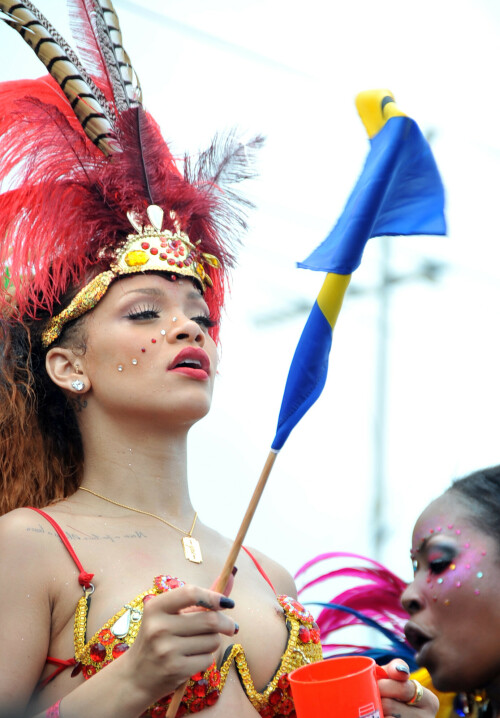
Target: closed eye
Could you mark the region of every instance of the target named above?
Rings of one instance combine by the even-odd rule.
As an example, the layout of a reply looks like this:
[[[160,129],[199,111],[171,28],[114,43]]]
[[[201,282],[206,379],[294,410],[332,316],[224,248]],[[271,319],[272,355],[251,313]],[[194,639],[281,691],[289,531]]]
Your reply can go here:
[[[430,572],[436,575],[444,572],[450,565],[452,561],[447,558],[437,559],[429,562],[429,568]]]
[[[217,322],[204,315],[199,316],[191,317],[191,320],[197,323],[201,327],[207,329],[217,326]]]
[[[126,317],[131,320],[149,320],[159,318],[160,314],[159,308],[153,305],[149,306],[138,307],[130,310]]]

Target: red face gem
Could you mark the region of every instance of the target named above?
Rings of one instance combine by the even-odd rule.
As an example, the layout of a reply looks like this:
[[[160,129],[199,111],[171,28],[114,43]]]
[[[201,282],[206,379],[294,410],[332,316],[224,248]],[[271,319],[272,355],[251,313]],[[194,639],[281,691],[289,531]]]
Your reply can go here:
[[[143,346],[143,348],[141,348],[141,352],[144,353],[146,352],[146,350]]]
[[[151,338],[151,343],[153,343],[153,344],[157,342],[157,341],[154,337],[152,340]]]
[[[307,628],[305,626],[301,626],[299,629],[299,639],[304,643],[308,643],[311,639],[311,631]]]
[[[99,642],[91,646],[89,654],[92,661],[97,663],[103,661],[106,655],[106,649],[104,645]]]
[[[114,659],[115,659],[122,655],[123,653],[129,649],[129,648],[128,644],[124,643],[120,643],[116,645],[115,645],[112,650],[112,655]]]
[[[141,245],[142,249],[146,250],[149,249],[150,245],[148,242],[142,242]]]
[[[158,248],[154,247],[153,246],[150,250],[150,254],[153,255],[157,255],[158,253]]]

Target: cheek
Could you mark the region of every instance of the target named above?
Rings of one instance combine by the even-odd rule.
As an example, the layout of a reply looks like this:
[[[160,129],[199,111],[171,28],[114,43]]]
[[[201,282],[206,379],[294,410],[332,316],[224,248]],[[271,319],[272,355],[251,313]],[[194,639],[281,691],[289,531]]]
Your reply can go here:
[[[450,608],[456,604],[460,604],[463,598],[467,603],[473,598],[480,596],[485,574],[485,563],[486,551],[481,547],[472,547],[466,542],[460,555],[450,566],[447,570],[436,576],[429,571],[426,578],[427,587],[431,602],[438,603]]]

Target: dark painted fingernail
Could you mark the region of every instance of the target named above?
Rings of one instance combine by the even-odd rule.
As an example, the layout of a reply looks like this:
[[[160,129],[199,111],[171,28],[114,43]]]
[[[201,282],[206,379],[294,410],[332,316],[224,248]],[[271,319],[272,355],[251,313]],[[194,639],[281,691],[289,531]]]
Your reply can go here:
[[[229,608],[233,608],[235,604],[233,600],[231,598],[223,596],[220,600],[220,607],[225,609]]]
[[[407,665],[403,664],[399,664],[395,666],[396,670],[402,673],[409,675],[410,671]]]
[[[235,636],[239,631],[239,624],[235,622],[234,633]]]
[[[395,713],[393,713],[391,714],[392,718],[401,718],[401,714]]]
[[[233,566],[232,572],[231,572],[233,576],[233,578],[236,574],[238,570],[237,566]]]

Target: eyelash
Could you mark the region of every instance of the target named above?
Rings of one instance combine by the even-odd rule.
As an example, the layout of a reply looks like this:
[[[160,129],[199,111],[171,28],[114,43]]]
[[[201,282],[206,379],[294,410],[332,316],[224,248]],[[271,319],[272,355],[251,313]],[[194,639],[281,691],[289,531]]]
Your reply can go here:
[[[452,562],[452,560],[447,558],[443,558],[437,559],[429,562],[429,568],[430,572],[436,575],[444,572],[449,566]]]
[[[159,318],[160,314],[160,309],[153,305],[152,306],[136,307],[138,308],[130,311],[127,316],[131,320],[147,320]],[[216,326],[217,322],[204,315],[191,317],[191,320],[197,323],[201,328],[209,329]]]
[[[150,319],[159,318],[160,312],[159,308],[153,305],[150,306],[138,307],[132,310],[128,313],[127,317],[132,320],[146,320]]]

